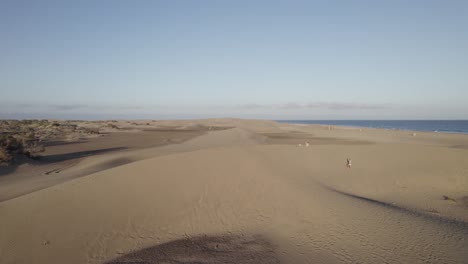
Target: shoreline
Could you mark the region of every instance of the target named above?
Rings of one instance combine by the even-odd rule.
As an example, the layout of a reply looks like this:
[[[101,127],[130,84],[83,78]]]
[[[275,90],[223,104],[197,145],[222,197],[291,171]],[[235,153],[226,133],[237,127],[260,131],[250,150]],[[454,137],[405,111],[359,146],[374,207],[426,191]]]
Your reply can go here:
[[[446,130],[448,131],[440,130],[426,130],[420,129],[422,130],[407,128],[394,128],[376,127],[360,125],[351,125],[337,124],[317,123],[313,123],[293,122],[296,121],[303,121],[301,120],[273,120],[273,121],[284,124],[303,125],[315,125],[327,127],[327,126],[344,128],[345,129],[364,129],[362,128],[370,129],[374,129],[392,131],[406,131],[410,132],[431,133],[456,134],[468,135],[468,131],[458,131]],[[351,121],[409,121],[464,121],[468,122],[468,120],[348,120]],[[347,120],[325,120],[328,121],[349,121]],[[308,120],[302,120],[305,121],[310,121]],[[314,121],[316,120],[311,120]]]

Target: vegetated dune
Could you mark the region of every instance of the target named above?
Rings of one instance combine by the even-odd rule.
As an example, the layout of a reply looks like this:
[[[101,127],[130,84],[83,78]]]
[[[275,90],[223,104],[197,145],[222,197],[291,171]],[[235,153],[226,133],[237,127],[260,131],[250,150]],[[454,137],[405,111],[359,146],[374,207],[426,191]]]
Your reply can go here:
[[[330,131],[320,126],[296,126],[266,121],[236,120],[205,120],[197,122],[202,125],[224,124],[236,128],[211,131],[182,143],[124,153],[106,153],[84,159],[63,173],[69,173],[123,159],[127,162],[102,167],[95,173],[0,203],[0,263],[7,263],[179,263],[465,263],[468,259],[468,209],[465,202],[468,188],[468,150],[450,146],[468,144],[468,135],[421,133],[414,139],[404,131],[337,129]],[[345,167],[347,157],[353,160],[352,170]],[[298,146],[302,141],[310,141],[310,147]]]

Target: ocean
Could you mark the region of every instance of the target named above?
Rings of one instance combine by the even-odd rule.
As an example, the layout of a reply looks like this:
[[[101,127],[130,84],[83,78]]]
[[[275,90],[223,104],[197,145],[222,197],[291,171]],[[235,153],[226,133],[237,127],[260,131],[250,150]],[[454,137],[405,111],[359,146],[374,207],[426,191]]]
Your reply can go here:
[[[392,129],[404,130],[427,131],[435,132],[458,133],[468,133],[468,120],[276,120],[279,122],[301,124],[316,124],[331,125],[342,126],[365,127],[373,128]]]

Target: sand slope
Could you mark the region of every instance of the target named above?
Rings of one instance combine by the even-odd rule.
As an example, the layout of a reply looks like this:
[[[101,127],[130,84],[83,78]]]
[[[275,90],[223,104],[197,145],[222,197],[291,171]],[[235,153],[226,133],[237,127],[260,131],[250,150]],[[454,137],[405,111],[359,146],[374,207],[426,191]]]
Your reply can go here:
[[[450,138],[431,144],[431,140],[412,142],[406,134],[388,136],[388,131],[370,131],[368,136],[354,131],[326,131],[319,127],[309,128],[266,122],[228,120],[236,129],[211,132],[181,144],[160,147],[156,156],[109,169],[0,203],[0,263],[110,263],[118,261],[153,261],[157,263],[263,263],[308,263],[465,263],[468,259],[468,208],[462,201],[468,193],[468,151],[441,144],[445,142],[465,144],[466,138]],[[308,133],[309,138],[316,138],[315,144],[307,148],[299,147],[287,140],[268,144],[268,133],[293,133]],[[353,167],[350,171],[344,167],[347,156],[353,158]],[[334,145],[330,138],[347,138],[347,143],[337,140]],[[87,167],[93,160],[88,160],[79,166]],[[443,194],[454,199],[445,201]],[[140,157],[151,154],[142,151]]]

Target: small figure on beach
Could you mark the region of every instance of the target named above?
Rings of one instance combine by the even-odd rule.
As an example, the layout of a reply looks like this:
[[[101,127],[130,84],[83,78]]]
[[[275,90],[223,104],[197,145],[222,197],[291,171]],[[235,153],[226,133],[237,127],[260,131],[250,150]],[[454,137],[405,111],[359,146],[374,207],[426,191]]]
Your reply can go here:
[[[300,144],[296,145],[299,147],[306,146],[304,147],[309,147],[310,145],[311,144],[307,141],[306,140],[305,144]]]
[[[346,165],[349,170],[351,167],[351,159],[349,158],[347,158],[347,164]]]

